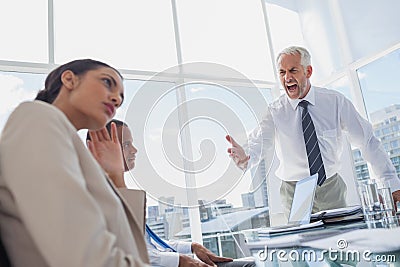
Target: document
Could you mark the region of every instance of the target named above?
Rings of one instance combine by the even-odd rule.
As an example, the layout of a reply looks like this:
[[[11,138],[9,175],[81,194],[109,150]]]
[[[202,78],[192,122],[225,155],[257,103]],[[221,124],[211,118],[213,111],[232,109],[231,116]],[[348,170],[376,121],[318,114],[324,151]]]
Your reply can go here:
[[[291,247],[302,246],[306,242],[319,241],[317,240],[328,238],[333,236],[337,236],[345,232],[351,231],[351,229],[326,229],[323,227],[317,227],[311,228],[313,229],[308,228],[308,231],[304,231],[299,233],[295,232],[289,232],[290,234],[264,237],[259,235],[259,239],[255,241],[247,242],[247,247],[251,250],[257,250],[262,249],[267,246],[267,247],[276,249],[277,248],[286,248]]]
[[[264,239],[260,238],[258,241],[250,242],[246,244],[249,249],[252,250],[257,250],[262,249],[266,246],[267,246],[271,248],[281,248],[292,247],[301,245],[301,239],[299,235],[300,234],[291,234],[293,235],[289,235],[277,236],[279,237],[269,239],[265,238]]]
[[[298,225],[300,224],[291,225],[291,224],[280,226],[274,227],[262,228],[258,231],[258,235],[260,238],[265,237],[269,237],[275,235],[280,235],[290,233],[303,231],[313,229],[311,228],[323,227],[324,224],[322,220],[311,223],[306,224]]]
[[[343,208],[339,208],[335,209],[325,210],[315,213],[311,215],[311,219],[312,221],[317,220],[332,218],[338,217],[342,217],[356,214],[362,212],[362,207],[358,205],[356,206],[351,206]]]
[[[370,251],[376,253],[386,252],[393,251],[400,251],[400,244],[397,237],[400,237],[400,227],[391,229],[361,229],[348,232],[330,237],[317,239],[308,241],[302,242],[302,245],[320,249],[337,248],[338,244],[338,240],[345,242],[346,246],[345,250]]]

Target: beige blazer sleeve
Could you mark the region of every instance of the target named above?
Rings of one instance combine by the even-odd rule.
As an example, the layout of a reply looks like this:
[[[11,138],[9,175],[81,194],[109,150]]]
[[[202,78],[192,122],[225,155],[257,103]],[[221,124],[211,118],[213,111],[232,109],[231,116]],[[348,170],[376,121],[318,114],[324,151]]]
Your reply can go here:
[[[83,151],[84,147],[74,128],[60,111],[52,105],[35,102],[21,104],[11,116],[5,127],[0,140],[0,185],[6,189],[0,192],[2,211],[13,215],[15,220],[0,219],[1,229],[6,232],[4,242],[15,266],[43,266],[43,261],[48,266],[64,267],[111,266],[146,266],[140,258],[135,240],[130,230],[120,202],[106,183],[102,172]],[[17,247],[24,239],[25,248]],[[19,233],[9,234],[19,228]]]
[[[118,190],[122,196],[123,196],[136,219],[139,224],[140,229],[142,230],[144,236],[145,226],[146,204],[146,192],[142,190],[134,189],[122,188],[118,188]]]

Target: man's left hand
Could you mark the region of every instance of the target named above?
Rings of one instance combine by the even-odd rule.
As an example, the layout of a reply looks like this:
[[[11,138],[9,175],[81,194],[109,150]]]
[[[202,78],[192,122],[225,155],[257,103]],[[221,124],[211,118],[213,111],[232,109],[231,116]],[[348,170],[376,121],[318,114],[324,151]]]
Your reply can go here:
[[[192,252],[202,261],[207,264],[211,266],[215,266],[215,263],[222,262],[230,262],[234,260],[232,258],[220,257],[216,255],[200,244],[198,243],[193,242],[191,248],[192,248]]]

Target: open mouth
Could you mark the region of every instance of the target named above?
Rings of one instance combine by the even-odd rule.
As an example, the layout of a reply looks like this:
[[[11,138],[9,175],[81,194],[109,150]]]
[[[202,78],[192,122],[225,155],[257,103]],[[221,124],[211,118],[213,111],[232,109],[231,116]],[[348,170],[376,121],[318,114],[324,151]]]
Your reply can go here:
[[[297,90],[298,87],[297,84],[292,84],[294,85],[288,85],[286,86],[289,92],[293,92]]]

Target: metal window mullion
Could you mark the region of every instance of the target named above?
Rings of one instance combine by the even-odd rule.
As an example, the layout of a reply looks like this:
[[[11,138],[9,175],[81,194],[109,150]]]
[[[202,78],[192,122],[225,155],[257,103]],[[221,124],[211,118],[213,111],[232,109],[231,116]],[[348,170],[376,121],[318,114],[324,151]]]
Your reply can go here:
[[[54,41],[55,43],[54,34],[54,5],[53,0],[48,0],[48,50],[49,64],[55,64],[54,47]]]
[[[279,82],[279,78],[277,72],[277,67],[275,61],[275,54],[273,48],[272,38],[270,29],[269,22],[265,0],[260,0],[262,8],[264,20],[264,25],[265,25],[267,41],[269,46],[269,50],[270,56],[272,63],[275,80],[274,86],[271,88],[271,92],[274,99],[280,96]]]
[[[184,123],[188,121],[188,113],[187,109],[185,88],[184,83],[183,72],[180,65],[183,63],[178,21],[176,0],[171,0],[174,27],[177,58],[179,69],[179,77],[176,82],[178,90],[176,92],[178,109],[179,127],[182,128],[181,140],[181,144],[184,161],[186,190],[189,209],[189,219],[191,227],[191,236],[192,241],[202,244],[202,234],[200,217],[200,213],[197,207],[198,203],[198,199],[196,185],[195,176],[193,172],[194,168],[193,163],[193,157],[190,131],[189,126],[183,127]]]

